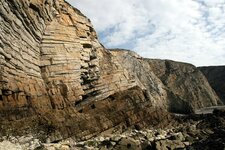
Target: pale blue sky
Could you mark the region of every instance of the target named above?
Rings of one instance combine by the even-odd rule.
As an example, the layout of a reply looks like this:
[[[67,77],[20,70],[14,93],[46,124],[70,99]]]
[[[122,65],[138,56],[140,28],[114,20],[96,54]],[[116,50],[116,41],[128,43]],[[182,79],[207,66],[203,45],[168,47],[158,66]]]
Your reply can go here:
[[[108,48],[121,48],[134,50],[143,57],[152,58],[170,59],[179,61],[188,62],[198,66],[215,65],[225,65],[225,0],[146,0],[77,0],[66,0],[80,10],[89,18],[90,18],[98,34],[100,41]]]

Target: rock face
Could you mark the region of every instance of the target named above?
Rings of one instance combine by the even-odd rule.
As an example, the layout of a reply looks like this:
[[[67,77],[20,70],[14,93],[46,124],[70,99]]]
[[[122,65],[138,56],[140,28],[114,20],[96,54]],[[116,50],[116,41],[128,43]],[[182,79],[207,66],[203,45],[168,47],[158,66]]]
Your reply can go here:
[[[194,66],[190,64],[177,62],[168,60],[160,60],[154,59],[156,60],[147,60],[156,76],[160,78],[163,83],[167,88],[169,92],[168,92],[171,99],[169,106],[170,106],[170,110],[174,112],[180,112],[194,110],[197,108],[209,107],[210,106],[221,104],[220,100],[219,99],[211,88],[207,80],[198,69]]]
[[[208,67],[199,67],[200,71],[202,71],[202,72],[206,77],[211,86],[215,91],[223,103],[225,104],[225,66],[210,66]]]
[[[157,73],[157,68],[163,66],[163,61],[156,64],[142,58],[133,52],[116,50],[111,52],[105,49],[99,42],[97,38],[96,33],[88,19],[78,10],[71,6],[63,0],[0,0],[0,65],[1,69],[0,76],[0,134],[17,134],[25,132],[34,132],[44,140],[48,138],[49,141],[57,141],[72,136],[78,139],[91,137],[103,131],[113,128],[117,128],[123,130],[131,126],[139,128],[168,119],[167,110],[186,113],[198,108],[213,105],[217,105],[219,101],[212,91],[204,77],[199,72],[195,73],[195,68],[188,65],[182,65],[176,68],[178,74],[167,74],[172,69],[165,65],[164,70],[169,80],[162,79],[160,74]],[[192,75],[181,88],[179,83],[185,80],[190,74]],[[172,83],[179,76],[184,76],[183,80]],[[177,66],[181,64],[175,63]],[[190,92],[191,96],[187,96]]]

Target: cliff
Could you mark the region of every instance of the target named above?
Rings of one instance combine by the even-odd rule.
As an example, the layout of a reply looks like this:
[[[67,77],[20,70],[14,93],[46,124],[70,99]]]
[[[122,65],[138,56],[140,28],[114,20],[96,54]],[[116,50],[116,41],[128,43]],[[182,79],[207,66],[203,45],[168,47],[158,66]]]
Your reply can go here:
[[[211,66],[207,67],[199,67],[200,71],[205,75],[208,80],[208,81],[213,89],[214,89],[216,93],[224,104],[225,104],[225,66]]]
[[[177,113],[185,114],[194,112],[197,109],[211,106],[220,105],[221,102],[215,93],[212,89],[207,80],[201,72],[194,66],[190,64],[172,61],[168,60],[150,59],[142,58],[133,52],[127,51],[114,50],[112,53],[115,54],[120,61],[129,72],[133,72],[140,81],[147,89],[151,93],[153,93],[152,89],[163,89],[165,92],[158,92],[164,94],[160,96],[166,99],[166,105],[169,111]],[[164,102],[156,101],[156,106]]]
[[[172,100],[170,102],[170,107],[171,111],[176,111],[180,112],[185,111],[184,108],[186,108],[186,111],[194,110],[197,108],[201,108],[222,104],[221,102],[214,92],[204,76],[196,67],[190,64],[172,61],[170,60],[159,60],[156,59],[152,60],[148,60],[149,63],[152,69],[156,76],[160,78],[163,83],[167,88]]]
[[[164,61],[154,65],[150,62],[143,59],[133,52],[116,50],[112,51],[106,50],[99,42],[97,38],[96,33],[89,19],[84,16],[81,12],[71,6],[63,0],[1,0],[0,5],[0,65],[1,69],[0,76],[0,134],[20,134],[32,132],[44,139],[50,138],[50,141],[55,141],[72,136],[78,139],[91,137],[103,131],[110,129],[125,129],[131,126],[139,128],[153,124],[167,118],[167,110],[174,112],[186,113],[202,107],[216,105],[220,102],[215,95],[202,74],[196,71],[194,67],[190,67],[183,64],[179,67],[175,67],[177,73],[167,74],[172,71],[173,67],[164,66],[165,75],[168,76],[169,83],[165,80],[156,72],[158,67],[162,66]],[[177,77],[187,82],[180,87],[179,81],[173,84]],[[191,75],[191,79],[185,80],[189,75]],[[176,108],[178,103],[180,108]]]

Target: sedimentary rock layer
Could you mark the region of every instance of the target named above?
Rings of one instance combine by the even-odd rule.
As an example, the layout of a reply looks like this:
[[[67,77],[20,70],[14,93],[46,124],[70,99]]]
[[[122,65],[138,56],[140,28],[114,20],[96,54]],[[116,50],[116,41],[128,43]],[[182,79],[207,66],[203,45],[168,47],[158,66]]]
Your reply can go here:
[[[211,87],[202,73],[194,66],[190,64],[178,62],[167,60],[158,60],[154,59],[156,60],[148,60],[151,66],[153,71],[161,80],[166,87],[167,87],[171,97],[170,104],[169,104],[171,111],[175,111],[182,112],[186,107],[186,111],[193,110],[200,108],[202,108],[222,104],[220,100],[216,95],[214,91]]]
[[[210,86],[203,74],[194,66],[190,64],[172,61],[170,60],[148,59],[142,58],[136,54],[132,52],[128,51],[124,51],[114,50],[112,53],[116,55],[120,61],[129,72],[134,72],[136,76],[139,80],[150,93],[154,93],[155,92],[150,90],[155,89],[156,92],[158,88],[158,93],[163,94],[159,97],[167,99],[163,101],[153,97],[157,105],[161,104],[165,104],[170,112],[181,113],[190,113],[197,109],[221,104],[221,102],[215,93]]]
[[[169,80],[171,83],[181,76],[185,80],[190,74],[192,79],[188,80],[186,84],[182,84],[181,90],[177,94],[175,88],[181,87],[179,83],[172,86],[162,79],[156,71],[163,61],[159,62],[159,66],[143,59],[136,54],[129,51],[122,51],[118,50],[110,51],[105,49],[99,42],[95,31],[89,19],[84,16],[81,12],[71,6],[63,0],[0,0],[0,6],[0,115],[1,133],[7,134],[10,132],[19,133],[25,130],[27,132],[35,132],[36,128],[39,133],[43,133],[42,138],[50,137],[50,141],[56,141],[68,137],[73,136],[77,138],[87,138],[109,129],[116,127],[124,129],[131,126],[142,127],[167,118],[167,110],[185,113],[193,111],[194,109],[206,106],[216,105],[219,101],[212,91],[204,77],[198,73],[195,74],[195,68],[193,67],[189,70],[182,69],[189,65],[184,65],[176,68],[180,74],[173,74],[173,80]],[[171,71],[167,65],[163,69]],[[186,96],[190,93],[193,96]],[[190,91],[189,86],[193,88]],[[18,132],[14,132],[16,128]],[[170,77],[166,70],[168,77]],[[205,95],[209,96],[207,99]],[[199,92],[193,92],[195,90]]]

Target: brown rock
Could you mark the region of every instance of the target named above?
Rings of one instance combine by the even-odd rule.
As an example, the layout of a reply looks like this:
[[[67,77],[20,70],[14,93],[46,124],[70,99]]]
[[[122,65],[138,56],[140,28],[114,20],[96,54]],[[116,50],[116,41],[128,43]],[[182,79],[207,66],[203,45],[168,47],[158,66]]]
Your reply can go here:
[[[140,141],[137,141],[131,138],[127,137],[126,138],[122,138],[121,140],[115,148],[117,150],[122,150],[120,149],[127,150],[140,150],[142,149]]]
[[[163,80],[160,75],[156,72],[157,65],[153,66],[150,61],[146,61],[133,52],[116,50],[111,52],[103,47],[97,39],[96,33],[91,24],[90,20],[84,16],[81,12],[67,3],[63,0],[9,0],[1,0],[0,3],[0,69],[0,130],[2,134],[20,134],[24,132],[30,132],[35,133],[45,139],[48,137],[51,142],[60,140],[70,136],[80,140],[89,138],[101,132],[117,126],[123,131],[130,127],[134,126],[140,128],[151,125],[155,125],[163,121],[167,124],[170,118],[167,111],[173,104],[180,104],[178,108],[170,109],[172,111],[185,109],[188,105],[188,111],[193,109],[217,104],[217,99],[201,74],[195,72],[195,68],[178,63],[173,63],[172,67],[164,66],[164,61],[159,61],[160,67],[162,64],[162,73],[171,71],[174,67],[178,70],[167,76],[168,80]],[[184,85],[179,83],[184,81]],[[191,75],[190,79],[187,75]],[[181,86],[180,90],[176,90]]]
[[[198,69],[194,66],[190,64],[177,62],[168,60],[160,60],[154,59],[156,60],[147,60],[152,68],[153,72],[157,75],[156,76],[160,78],[163,83],[167,88],[168,94],[170,98],[169,105],[169,107],[170,111],[180,113],[188,113],[192,112],[197,109],[205,107],[220,105],[222,103],[221,102],[210,86],[206,79]]]

